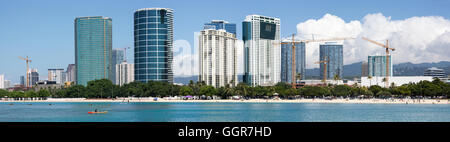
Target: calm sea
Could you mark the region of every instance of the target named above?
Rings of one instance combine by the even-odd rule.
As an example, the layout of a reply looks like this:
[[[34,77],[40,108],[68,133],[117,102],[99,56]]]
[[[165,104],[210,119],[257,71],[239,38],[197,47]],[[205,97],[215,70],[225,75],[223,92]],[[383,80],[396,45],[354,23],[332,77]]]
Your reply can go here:
[[[450,105],[443,104],[439,105],[423,104],[333,104],[301,103],[128,103],[58,103],[33,103],[12,103],[15,105],[8,105],[11,103],[0,102],[0,121],[3,122],[227,122],[231,121],[244,122],[314,122],[318,121],[335,122],[349,121],[352,122],[377,122],[381,121],[396,122],[450,122]],[[88,114],[87,111],[92,111],[96,108],[101,111],[109,111],[105,114]]]

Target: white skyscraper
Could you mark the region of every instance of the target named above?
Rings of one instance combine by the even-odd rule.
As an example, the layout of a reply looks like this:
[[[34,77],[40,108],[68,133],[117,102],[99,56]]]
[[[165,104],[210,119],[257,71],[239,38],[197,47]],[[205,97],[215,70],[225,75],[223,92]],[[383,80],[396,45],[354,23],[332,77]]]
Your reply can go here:
[[[123,84],[130,83],[134,81],[134,64],[130,64],[126,62],[123,62],[119,64],[116,64],[115,71],[116,75],[115,73],[116,78],[115,83],[118,85],[122,86]]]
[[[33,87],[36,83],[37,82],[39,81],[39,74],[37,69],[31,69],[30,71],[29,69],[28,75],[29,73],[28,77],[28,81],[27,85],[28,84],[27,86],[29,87]]]
[[[69,64],[67,68],[66,75],[66,81],[72,82],[76,82],[76,78],[75,73],[76,73],[75,68],[75,64]]]
[[[5,79],[4,81],[4,75],[2,74],[0,74],[0,89],[4,89],[5,87],[4,83]]]
[[[48,69],[48,80],[51,81],[56,81],[57,84],[63,84],[66,79],[64,78],[66,77],[64,71],[64,69]]]
[[[11,87],[11,81],[9,80],[4,80],[4,87],[5,89]]]
[[[237,42],[236,35],[228,32],[222,29],[218,30],[212,29],[206,29],[200,32],[199,39],[199,81],[204,81],[208,85],[214,86],[216,88],[224,86],[228,83],[230,86],[234,86],[238,83],[237,76],[237,70],[236,65],[237,61],[236,40]]]
[[[281,81],[280,76],[281,78],[281,48],[279,43],[280,39],[280,19],[272,17],[268,17],[259,15],[250,15],[246,17],[243,23],[243,30],[244,52],[244,68],[245,72],[244,77],[244,82],[251,86],[272,86]]]

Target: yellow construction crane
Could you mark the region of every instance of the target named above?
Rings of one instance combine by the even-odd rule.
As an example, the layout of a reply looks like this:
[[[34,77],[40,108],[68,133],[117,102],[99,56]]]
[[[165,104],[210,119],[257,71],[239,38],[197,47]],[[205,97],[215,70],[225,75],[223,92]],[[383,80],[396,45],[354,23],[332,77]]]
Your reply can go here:
[[[28,86],[29,80],[29,73],[28,75],[29,69],[29,63],[33,60],[30,60],[30,59],[27,55],[26,58],[20,57],[19,55],[19,59],[25,60],[26,62],[27,67],[26,72],[26,80],[25,87],[30,87]]]
[[[386,40],[386,44],[383,44],[367,38],[366,37],[362,37],[362,39],[366,40],[372,43],[382,47],[385,48],[386,58],[386,72],[385,76],[386,74],[385,86],[388,87],[389,87],[389,78],[390,74],[389,69],[390,61],[389,63],[390,59],[390,55],[389,50],[395,51],[395,48],[393,48],[389,47],[389,42],[390,41]]]
[[[295,57],[295,44],[303,43],[316,42],[332,41],[339,40],[344,40],[353,39],[355,38],[348,37],[342,38],[338,38],[322,39],[314,40],[316,39],[309,40],[305,40],[295,41],[295,34],[292,34],[292,41],[288,42],[282,42],[278,44],[292,44],[292,58],[291,56],[292,64],[292,69],[291,73],[292,81],[292,87],[295,88],[296,88],[296,73],[295,68],[296,70]]]
[[[291,56],[292,64],[292,69],[291,73],[292,79],[292,87],[295,88],[296,88],[296,81],[295,72],[296,74],[295,68],[296,70],[295,65],[296,65],[295,62],[295,44],[300,43],[302,42],[296,42],[295,39],[295,34],[292,34],[292,41],[290,42],[282,42],[278,44],[292,44],[292,58]]]
[[[316,64],[318,64],[323,63],[324,65],[323,77],[322,82],[326,83],[327,75],[327,65],[329,62],[329,60],[326,55],[324,58],[324,60],[316,62]]]

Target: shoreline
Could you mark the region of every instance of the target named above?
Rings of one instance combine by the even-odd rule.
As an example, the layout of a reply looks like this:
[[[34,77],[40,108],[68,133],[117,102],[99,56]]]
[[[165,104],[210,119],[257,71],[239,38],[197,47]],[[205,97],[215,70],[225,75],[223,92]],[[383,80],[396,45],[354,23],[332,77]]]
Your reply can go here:
[[[39,102],[53,102],[57,103],[62,102],[60,103],[69,102],[93,102],[116,103],[129,103],[127,102],[134,103],[138,102],[149,103],[329,103],[352,104],[450,104],[450,99],[334,99],[330,100],[324,99],[299,99],[291,100],[269,99],[260,99],[238,100],[232,100],[228,99],[220,100],[181,100],[158,98],[156,102],[153,98],[139,98],[141,99],[136,98],[128,99],[129,98],[123,99],[95,99],[73,98],[52,98],[47,100],[16,100],[12,101],[4,100],[0,100],[0,102],[13,103],[28,102],[26,103]]]

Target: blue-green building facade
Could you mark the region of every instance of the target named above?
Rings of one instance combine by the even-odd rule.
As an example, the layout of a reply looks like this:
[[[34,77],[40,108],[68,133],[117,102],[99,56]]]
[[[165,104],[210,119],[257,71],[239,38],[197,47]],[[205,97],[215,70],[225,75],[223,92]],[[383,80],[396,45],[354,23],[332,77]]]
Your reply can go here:
[[[76,75],[76,84],[82,85],[86,86],[88,81],[99,79],[112,79],[111,66],[112,37],[112,19],[107,17],[97,16],[91,16],[89,17],[79,17],[75,19],[75,53]]]
[[[374,77],[379,76],[381,77],[386,76],[386,56],[384,55],[375,55],[373,56],[368,56],[368,75]],[[392,56],[389,55],[389,60],[390,58],[388,65],[389,63],[389,76],[391,76],[393,75],[392,70]]]
[[[161,81],[173,83],[173,73],[172,69],[173,51],[172,52],[173,44],[173,10],[166,8],[145,8],[137,10],[134,14],[134,38],[135,44],[134,48],[135,72],[135,80],[143,82],[154,81]]]
[[[282,42],[286,44],[281,44],[281,81],[284,82],[288,83],[292,83],[292,42]],[[306,57],[305,42],[301,42],[299,43],[295,43],[295,70],[296,74],[295,73],[295,78],[297,74],[301,74],[301,78],[297,78],[297,80],[304,80],[306,76]]]
[[[326,42],[325,44],[321,44],[320,47],[320,61],[323,61],[328,60],[327,67],[327,79],[334,79],[335,75],[340,78],[342,79],[343,77],[343,46],[342,44],[338,44],[335,42]],[[324,67],[323,63],[320,63],[320,77],[322,80],[323,76]]]

